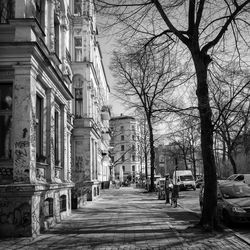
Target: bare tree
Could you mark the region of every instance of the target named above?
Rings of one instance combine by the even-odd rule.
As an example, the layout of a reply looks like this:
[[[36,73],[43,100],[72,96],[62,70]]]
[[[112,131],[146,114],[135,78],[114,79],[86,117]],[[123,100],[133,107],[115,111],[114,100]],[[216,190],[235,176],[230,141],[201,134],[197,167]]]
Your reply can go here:
[[[249,33],[249,10],[250,0],[241,1],[221,0],[217,1],[201,0],[177,0],[166,1],[154,0],[129,1],[119,0],[100,0],[96,3],[101,10],[113,10],[113,17],[116,22],[121,22],[124,26],[130,39],[137,35],[149,38],[147,44],[158,41],[165,44],[176,44],[177,48],[185,49],[191,57],[193,63],[196,76],[197,85],[196,92],[200,119],[201,133],[201,143],[204,171],[204,204],[200,224],[207,230],[213,230],[217,223],[216,217],[217,197],[217,191],[216,168],[213,147],[213,135],[212,112],[210,104],[208,83],[208,68],[211,63],[220,59],[222,65],[224,60],[235,60],[243,66],[242,62],[248,46]],[[129,34],[128,34],[128,28],[131,32]],[[183,51],[182,56],[186,55]]]
[[[168,135],[168,141],[169,139],[171,145],[175,145],[175,147],[171,147],[176,150],[175,154],[178,154],[178,158],[182,158],[182,159],[184,163],[185,169],[190,169],[190,163],[191,165],[192,163],[191,168],[193,171],[195,178],[197,170],[196,167],[196,162],[198,161],[197,157],[199,153],[198,147],[199,149],[200,145],[200,126],[198,117],[193,114],[196,114],[192,112],[188,115],[186,114],[185,116],[181,115],[179,120],[176,124],[176,131],[174,131]]]
[[[231,69],[229,68],[225,70],[224,74],[217,75],[213,74],[211,78],[214,82],[210,84],[210,90],[212,98],[212,107],[214,110],[214,127],[215,131],[220,137],[222,142],[225,146],[222,145],[223,150],[227,153],[228,159],[230,160],[233,170],[233,174],[238,172],[235,160],[234,159],[234,152],[239,143],[243,143],[239,140],[245,132],[248,123],[250,108],[249,96],[250,96],[248,76],[245,72],[237,71],[237,69]]]
[[[162,51],[153,46],[149,46],[145,49],[141,50],[129,47],[123,50],[125,52],[114,52],[111,65],[111,68],[114,73],[114,76],[117,80],[117,91],[129,99],[130,106],[136,108],[144,113],[148,128],[150,149],[151,180],[150,191],[154,190],[155,153],[154,142],[153,124],[159,120],[162,113],[158,111],[161,105],[161,101],[167,94],[170,98],[178,79],[178,85],[182,73],[175,73],[175,65],[171,59],[171,54],[167,50]]]

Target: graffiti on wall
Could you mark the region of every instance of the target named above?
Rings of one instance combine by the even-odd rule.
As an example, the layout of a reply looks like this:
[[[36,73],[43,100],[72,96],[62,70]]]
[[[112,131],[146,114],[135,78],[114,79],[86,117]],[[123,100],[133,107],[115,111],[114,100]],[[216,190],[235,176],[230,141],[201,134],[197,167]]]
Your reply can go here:
[[[29,181],[29,156],[28,152],[29,148],[29,141],[18,141],[20,142],[16,142],[14,146],[15,146],[15,167],[14,171],[15,173],[14,177],[14,181],[25,181],[23,182]]]
[[[31,218],[31,207],[28,202],[25,202],[20,204],[16,204],[16,202],[12,202],[6,199],[1,199],[0,202],[0,231],[1,235],[9,235],[24,236],[30,234]]]
[[[2,167],[4,168],[0,168],[0,176],[5,176],[12,177],[13,175],[13,169],[11,168],[6,168]]]
[[[83,156],[76,156],[75,159],[75,166],[76,172],[82,172],[83,170]]]

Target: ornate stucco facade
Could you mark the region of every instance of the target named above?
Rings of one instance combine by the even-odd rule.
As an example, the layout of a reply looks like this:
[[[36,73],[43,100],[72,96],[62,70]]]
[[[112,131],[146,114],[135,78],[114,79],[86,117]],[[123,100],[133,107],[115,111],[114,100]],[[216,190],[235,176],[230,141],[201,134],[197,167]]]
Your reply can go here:
[[[79,207],[83,205],[86,200],[92,200],[96,198],[100,195],[100,190],[104,182],[108,182],[110,173],[109,168],[110,163],[108,154],[110,137],[109,134],[109,126],[110,112],[108,104],[109,94],[110,90],[107,82],[102,60],[101,50],[97,39],[98,35],[96,24],[96,15],[93,1],[83,1],[86,3],[74,6],[73,13],[70,23],[70,31],[71,29],[70,39],[72,46],[71,55],[72,53],[73,83],[73,95],[75,96],[73,107],[75,115],[72,143],[73,153],[72,157],[73,161],[72,178],[75,183],[74,196],[74,207]]]
[[[94,10],[91,1],[72,0],[2,0],[0,7],[0,175],[0,236],[35,236],[70,214],[73,202],[70,196],[75,195],[75,186],[85,186],[79,183],[87,182],[90,189],[89,196],[95,191],[93,186],[99,187],[101,182],[108,178],[109,172],[105,172],[108,167],[109,161],[107,156],[108,138],[104,139],[104,135],[108,130],[108,117],[101,119],[101,110],[106,115],[110,113],[107,105],[109,88],[108,87],[101,62],[101,57],[97,43],[86,42],[95,36],[85,29],[86,33],[82,38],[86,45],[80,48],[74,38],[78,31],[78,16],[90,14],[86,12],[77,13],[77,6],[85,7]],[[86,55],[93,53],[95,61],[89,57],[88,62],[79,60],[79,52]],[[97,74],[91,69],[99,65]],[[94,16],[88,22],[94,21]]]

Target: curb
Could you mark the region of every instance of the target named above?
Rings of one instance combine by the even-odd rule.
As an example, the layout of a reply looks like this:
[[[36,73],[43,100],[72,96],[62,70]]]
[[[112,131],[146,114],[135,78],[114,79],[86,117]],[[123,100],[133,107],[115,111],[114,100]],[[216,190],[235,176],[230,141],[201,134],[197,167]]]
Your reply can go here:
[[[227,227],[224,228],[234,234],[237,238],[241,240],[250,246],[250,239],[249,239],[243,235],[242,235],[239,233],[234,232],[233,230]],[[190,212],[191,212],[199,218],[200,218],[200,215],[196,212],[190,209],[184,207],[182,204],[178,203],[178,206]]]
[[[234,235],[238,238],[243,241],[250,246],[250,239],[248,239],[248,238],[244,236],[239,233],[234,233]]]

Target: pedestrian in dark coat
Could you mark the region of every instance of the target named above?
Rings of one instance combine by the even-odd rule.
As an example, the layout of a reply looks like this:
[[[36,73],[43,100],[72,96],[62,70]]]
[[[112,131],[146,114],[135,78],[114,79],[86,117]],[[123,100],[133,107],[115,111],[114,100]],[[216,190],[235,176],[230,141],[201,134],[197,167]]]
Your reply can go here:
[[[165,178],[165,196],[166,204],[169,203],[170,203],[169,195],[170,191],[170,186],[169,188],[170,182],[169,175],[166,175]]]

